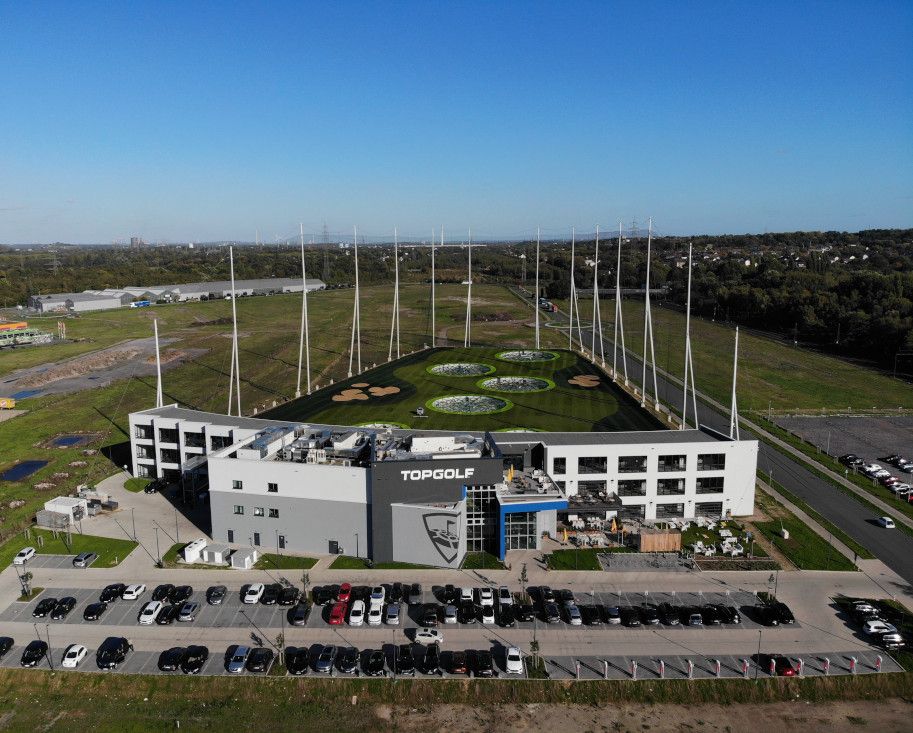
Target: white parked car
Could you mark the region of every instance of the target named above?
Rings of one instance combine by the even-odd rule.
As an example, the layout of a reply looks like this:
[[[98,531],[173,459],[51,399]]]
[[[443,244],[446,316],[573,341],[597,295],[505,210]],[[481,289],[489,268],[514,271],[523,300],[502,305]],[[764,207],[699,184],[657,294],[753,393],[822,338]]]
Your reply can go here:
[[[880,471],[884,471],[884,468],[878,464],[871,463],[873,464],[864,464],[862,468],[862,472],[869,476],[873,476]]]
[[[154,624],[163,607],[163,603],[159,601],[149,601],[143,606],[138,619],[140,625],[149,625]]]
[[[862,630],[866,635],[880,635],[888,633],[896,633],[897,631],[896,627],[879,619],[870,619],[864,623]]]
[[[881,516],[876,521],[878,525],[884,528],[895,528],[896,526],[894,521],[891,517]]]
[[[378,603],[376,604],[372,604],[368,612],[368,626],[380,626],[383,618],[383,605]]]
[[[495,618],[494,607],[486,605],[481,607],[481,622],[484,624],[495,624]]]
[[[365,612],[365,603],[360,600],[356,600],[351,605],[349,613],[349,626],[362,626],[364,622]]]
[[[460,601],[473,601],[473,589],[470,587],[460,587]]]
[[[121,598],[124,600],[135,600],[146,591],[146,586],[143,584],[132,584],[127,586],[121,594]]]
[[[370,598],[370,602],[372,605],[378,603],[382,605],[385,601],[386,594],[383,586],[376,586],[372,588]]]
[[[80,644],[72,644],[67,648],[62,661],[62,666],[65,668],[76,668],[83,660],[86,656],[88,651],[86,647]]]
[[[485,607],[494,605],[494,594],[492,589],[488,587],[479,588],[479,605]]]
[[[387,606],[386,613],[386,624],[396,626],[400,625],[400,603],[392,603]]]
[[[443,622],[446,624],[456,624],[458,620],[457,615],[457,610],[455,606],[451,604],[445,605],[444,613],[444,617]]]
[[[434,644],[442,644],[444,640],[441,632],[434,628],[423,627],[415,629],[414,642],[427,645]]]
[[[502,606],[513,605],[513,598],[511,593],[508,587],[504,586],[500,586],[498,590],[498,596],[499,604]]]
[[[516,647],[508,647],[506,654],[506,672],[510,674],[523,674],[523,661],[521,651]]]
[[[35,556],[36,552],[35,547],[25,547],[17,553],[13,560],[13,565],[23,565]]]
[[[244,595],[243,600],[244,604],[255,604],[259,602],[264,592],[265,588],[264,584],[260,583],[250,584]]]

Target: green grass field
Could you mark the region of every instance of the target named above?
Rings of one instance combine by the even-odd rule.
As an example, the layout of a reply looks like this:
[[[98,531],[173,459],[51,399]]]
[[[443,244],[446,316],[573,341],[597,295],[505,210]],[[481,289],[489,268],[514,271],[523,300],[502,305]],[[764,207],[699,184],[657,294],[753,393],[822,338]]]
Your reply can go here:
[[[577,355],[566,351],[556,351],[558,358],[551,361],[523,364],[501,361],[496,356],[502,349],[483,347],[465,349],[460,347],[424,351],[336,384],[308,397],[287,403],[266,414],[273,418],[345,425],[394,422],[414,428],[499,431],[520,427],[543,431],[585,431],[651,430],[661,427],[640,406],[603,377],[597,389],[572,385],[567,381],[582,374],[597,374],[591,365]],[[486,376],[530,376],[554,382],[555,387],[546,391],[508,394],[486,390],[478,385],[479,377],[439,376],[427,371],[433,365],[453,362],[483,363],[494,367],[496,371]],[[438,412],[425,408],[425,418],[415,415],[416,408],[439,396],[462,394],[489,395],[508,399],[512,405],[509,409],[486,415],[463,415]],[[332,398],[353,385],[362,383],[384,387],[398,387],[399,393],[350,402],[334,402]]]
[[[137,543],[127,540],[85,535],[74,532],[70,535],[70,545],[66,545],[66,533],[58,531],[56,539],[48,530],[32,528],[28,539],[22,534],[12,537],[0,547],[0,569],[9,566],[13,558],[23,547],[30,546],[35,547],[38,554],[75,555],[84,552],[94,552],[98,554],[98,558],[91,567],[96,568],[115,567],[137,547]],[[39,546],[37,536],[43,537],[43,546]]]
[[[837,358],[793,346],[784,341],[741,330],[739,345],[739,406],[742,411],[766,411],[769,403],[773,410],[815,409],[819,410],[913,407],[913,391],[907,383]],[[725,404],[729,402],[731,386],[734,326],[692,317],[691,323],[694,370],[698,389]],[[684,313],[654,306],[652,312],[656,360],[659,368],[681,378],[684,362]],[[623,300],[626,348],[640,356],[643,348],[643,300]],[[600,299],[604,337],[612,338],[615,307],[614,299]],[[592,309],[592,299],[580,299],[580,307],[587,323]],[[567,303],[559,301],[559,306],[567,313]],[[631,374],[639,384],[641,373]],[[607,345],[608,356],[611,360],[611,347]],[[583,341],[589,345],[588,335]]]

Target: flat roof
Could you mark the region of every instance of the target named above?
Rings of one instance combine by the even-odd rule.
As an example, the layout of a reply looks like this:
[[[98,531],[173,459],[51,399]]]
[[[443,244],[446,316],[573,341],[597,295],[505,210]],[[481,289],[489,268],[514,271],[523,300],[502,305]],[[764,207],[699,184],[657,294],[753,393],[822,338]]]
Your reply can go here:
[[[659,429],[648,431],[593,432],[536,432],[492,433],[492,437],[498,445],[531,445],[542,442],[552,445],[592,445],[625,444],[652,442],[668,444],[677,443],[697,443],[711,441],[728,441],[729,439],[702,426],[702,429],[672,430]]]
[[[293,426],[299,424],[294,422],[270,420],[255,418],[230,416],[218,413],[205,412],[183,407],[174,404],[142,411],[133,414],[140,414],[179,420],[205,423],[229,427],[236,427],[260,430],[272,426]]]

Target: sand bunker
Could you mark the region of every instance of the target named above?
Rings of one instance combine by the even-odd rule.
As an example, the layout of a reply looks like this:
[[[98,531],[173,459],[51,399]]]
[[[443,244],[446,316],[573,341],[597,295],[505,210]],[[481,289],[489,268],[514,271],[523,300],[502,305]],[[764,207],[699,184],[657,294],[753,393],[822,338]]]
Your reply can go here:
[[[373,396],[378,397],[382,397],[388,395],[395,394],[400,392],[400,388],[395,386],[390,386],[388,387],[369,387],[368,392]]]
[[[575,386],[586,388],[594,388],[599,386],[600,380],[598,376],[590,374],[585,375],[579,375],[567,381],[568,383]]]
[[[176,360],[182,359],[187,356],[186,352],[179,350],[171,349],[167,349],[161,354],[160,359],[161,364],[167,364]],[[146,362],[152,364],[157,363],[154,355],[146,358]]]
[[[367,400],[371,397],[382,397],[400,392],[400,388],[395,386],[382,387],[376,386],[370,388],[368,383],[356,383],[350,388],[343,390],[339,393],[331,397],[332,401],[339,402],[347,402],[356,400],[361,401]],[[368,387],[368,393],[362,390]]]
[[[355,383],[351,386],[354,388],[364,388],[369,387],[368,383],[361,382],[359,383]]]

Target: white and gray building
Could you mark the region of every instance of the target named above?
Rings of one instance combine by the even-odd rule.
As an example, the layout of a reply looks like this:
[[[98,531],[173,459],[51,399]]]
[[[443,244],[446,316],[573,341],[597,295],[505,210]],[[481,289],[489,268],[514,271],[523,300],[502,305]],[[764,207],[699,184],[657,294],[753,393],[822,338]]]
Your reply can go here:
[[[186,501],[209,500],[212,541],[231,545],[309,553],[343,552],[380,562],[395,561],[458,567],[467,551],[487,551],[502,558],[510,549],[539,549],[543,536],[554,536],[558,521],[582,517],[617,518],[644,523],[674,518],[745,516],[753,513],[758,442],[732,439],[709,429],[587,433],[507,433],[388,430],[236,417],[191,410],[172,405],[130,414],[130,436],[134,475],[161,479],[182,485]]]

